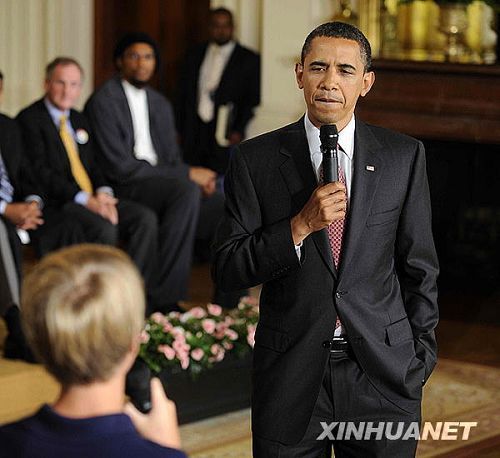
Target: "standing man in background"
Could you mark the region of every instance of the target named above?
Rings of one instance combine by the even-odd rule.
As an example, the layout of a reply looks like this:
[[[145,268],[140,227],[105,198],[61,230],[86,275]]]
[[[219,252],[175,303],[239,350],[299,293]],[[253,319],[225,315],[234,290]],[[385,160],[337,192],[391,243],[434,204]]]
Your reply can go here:
[[[223,181],[232,149],[244,139],[247,126],[254,115],[254,111],[260,101],[260,56],[234,40],[234,19],[230,10],[222,8],[210,10],[209,19],[209,41],[190,50],[186,55],[179,75],[176,99],[176,115],[177,127],[185,161],[194,166],[204,166],[216,172],[218,176],[218,185],[214,199],[201,208],[200,220],[210,219],[210,214],[220,214],[223,206]],[[202,261],[210,258],[209,248],[214,239],[216,225],[199,226],[196,237],[195,254]],[[227,308],[236,306],[240,297],[248,294],[246,289],[224,294],[218,287],[213,301]]]
[[[210,11],[209,20],[209,41],[193,49],[187,53],[178,81],[178,91],[176,99],[176,113],[177,125],[185,160],[189,164],[207,167],[221,175],[225,173],[229,160],[230,148],[243,140],[247,125],[254,115],[254,111],[260,100],[260,59],[257,54],[234,41],[234,20],[231,12],[224,8],[218,8]],[[218,126],[218,119],[222,105],[226,107],[228,118],[224,126]],[[223,135],[216,135],[220,131]]]
[[[298,86],[303,92],[308,111],[299,121],[241,144],[232,159],[226,179],[226,210],[216,240],[215,278],[222,288],[232,290],[263,283],[260,305],[260,319],[255,336],[252,411],[254,457],[330,457],[333,445],[336,457],[414,457],[417,440],[391,440],[387,437],[363,434],[364,441],[342,436],[333,422],[353,422],[358,429],[361,422],[402,424],[407,428],[421,422],[422,387],[432,371],[437,359],[434,329],[438,323],[437,286],[438,265],[431,229],[431,212],[423,144],[411,137],[363,123],[354,113],[358,98],[366,96],[376,79],[371,67],[371,48],[365,36],[355,27],[337,21],[316,27],[306,38],[295,72]],[[338,181],[323,183],[320,127],[335,124],[338,130]],[[324,425],[330,426],[333,437],[326,434]]]

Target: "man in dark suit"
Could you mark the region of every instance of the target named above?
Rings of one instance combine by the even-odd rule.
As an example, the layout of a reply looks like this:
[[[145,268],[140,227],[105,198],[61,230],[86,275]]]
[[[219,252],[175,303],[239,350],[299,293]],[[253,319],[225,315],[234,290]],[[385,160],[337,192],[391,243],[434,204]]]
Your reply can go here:
[[[124,241],[126,250],[137,265],[144,277],[148,291],[150,305],[168,302],[168,297],[156,294],[158,280],[156,276],[157,230],[156,217],[151,210],[136,203],[124,200],[117,201],[113,190],[106,181],[95,159],[96,147],[91,130],[85,117],[73,108],[77,101],[81,91],[83,72],[79,64],[74,59],[62,57],[49,63],[46,70],[45,96],[20,112],[17,118],[22,129],[26,153],[44,196],[45,204],[44,212],[45,226],[34,235],[41,255],[61,246],[60,239],[54,239],[54,226],[61,227],[61,221],[71,220],[80,227],[83,237],[74,242],[89,242],[116,245],[120,239]]]
[[[203,165],[223,175],[228,167],[230,147],[237,144],[244,138],[247,125],[254,115],[254,111],[260,100],[260,59],[257,54],[235,42],[233,37],[234,25],[232,13],[224,8],[218,8],[210,11],[209,22],[210,41],[191,49],[187,54],[180,73],[176,101],[176,118],[185,160],[191,165]],[[219,127],[217,122],[221,106],[227,106],[229,118],[226,126]],[[216,125],[220,129],[223,135],[216,135]]]
[[[19,286],[21,278],[22,264],[21,237],[28,237],[26,230],[34,230],[43,223],[41,208],[42,200],[36,191],[31,182],[26,179],[26,165],[23,160],[22,142],[16,122],[5,115],[0,114],[0,316],[3,316],[10,306],[19,304]]]
[[[146,33],[133,33],[124,36],[116,46],[114,55],[119,74],[107,82],[92,95],[86,105],[86,111],[92,123],[102,153],[101,157],[105,172],[117,191],[117,196],[128,198],[152,209],[158,218],[160,239],[159,254],[161,261],[159,268],[160,274],[170,279],[169,288],[178,300],[186,299],[195,235],[202,196],[202,217],[199,222],[200,230],[213,233],[222,213],[223,197],[215,194],[216,173],[206,167],[190,166],[183,162],[177,140],[173,113],[169,100],[148,85],[156,69],[159,56],[156,44]]]
[[[208,28],[210,40],[187,51],[178,79],[175,106],[177,126],[185,162],[206,167],[218,173],[218,184],[215,197],[212,201],[217,203],[220,208],[223,201],[222,183],[229,161],[231,149],[245,138],[247,125],[254,116],[254,111],[260,101],[260,56],[234,40],[234,20],[231,11],[225,8],[210,9]],[[210,255],[208,248],[214,240],[214,226],[200,226],[197,232],[195,254],[200,259],[207,259]],[[239,297],[246,295],[248,291],[244,290],[224,294],[218,289],[214,301],[227,306],[236,305]],[[215,212],[208,203],[202,207],[200,218],[205,219],[207,214]],[[214,210],[219,213],[219,207]]]
[[[4,356],[8,358],[17,358],[33,360],[32,355],[27,346],[21,329],[19,316],[20,292],[22,265],[21,236],[25,244],[29,238],[27,231],[33,231],[43,224],[41,208],[43,204],[42,198],[37,193],[29,176],[22,149],[22,143],[19,131],[15,121],[0,113],[0,317],[4,318],[8,330],[8,334],[4,344]]]
[[[43,202],[40,192],[36,190],[27,169],[22,147],[22,142],[19,130],[15,121],[0,113],[0,223],[3,227],[9,243],[17,273],[16,277],[20,279],[21,275],[21,265],[22,259],[20,233],[25,237],[24,233],[20,231],[33,230],[43,224],[42,213],[41,209]]]
[[[366,440],[349,439],[333,422],[370,422],[384,429],[383,421],[401,422],[409,428],[420,423],[422,385],[428,378],[436,362],[435,326],[438,320],[436,280],[438,268],[431,230],[431,214],[423,145],[415,139],[364,123],[353,114],[358,98],[367,94],[374,81],[369,43],[358,28],[334,21],[312,30],[304,43],[301,62],[296,65],[296,78],[307,104],[307,115],[295,123],[241,144],[231,163],[226,179],[226,212],[217,237],[214,276],[223,289],[236,289],[262,283],[260,319],[255,338],[252,413],[254,457],[330,456],[332,444],[337,456],[409,457],[415,454],[416,440],[388,440],[385,428],[378,438],[372,431]],[[339,131],[339,181],[322,185],[319,127],[335,123]]]
[[[6,321],[8,333],[4,346],[4,356],[8,358],[19,358],[32,361],[33,357],[26,344],[21,330],[18,307],[22,274],[22,252],[21,245],[28,243],[33,235],[44,230],[42,209],[44,205],[43,195],[32,174],[23,149],[22,139],[17,123],[5,115],[0,114],[0,314]],[[61,246],[80,241],[81,237],[80,229],[72,220],[68,219],[51,227],[52,238]],[[2,92],[3,76],[0,72],[0,97]]]

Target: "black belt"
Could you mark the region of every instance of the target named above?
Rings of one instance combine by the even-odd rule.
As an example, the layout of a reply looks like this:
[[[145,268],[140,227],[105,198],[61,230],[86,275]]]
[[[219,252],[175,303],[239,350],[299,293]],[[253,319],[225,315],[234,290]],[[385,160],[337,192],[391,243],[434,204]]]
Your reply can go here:
[[[343,353],[350,352],[351,348],[346,336],[341,336],[337,337],[333,337],[332,340],[324,342],[323,345],[324,347],[329,349],[330,353]]]

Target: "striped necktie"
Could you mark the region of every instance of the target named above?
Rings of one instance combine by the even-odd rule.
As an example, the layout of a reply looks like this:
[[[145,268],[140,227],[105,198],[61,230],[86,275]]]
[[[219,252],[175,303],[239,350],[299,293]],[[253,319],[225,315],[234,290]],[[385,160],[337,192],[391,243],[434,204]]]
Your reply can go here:
[[[8,203],[11,203],[13,199],[13,195],[14,191],[13,187],[10,182],[8,175],[7,170],[0,151],[0,199]]]

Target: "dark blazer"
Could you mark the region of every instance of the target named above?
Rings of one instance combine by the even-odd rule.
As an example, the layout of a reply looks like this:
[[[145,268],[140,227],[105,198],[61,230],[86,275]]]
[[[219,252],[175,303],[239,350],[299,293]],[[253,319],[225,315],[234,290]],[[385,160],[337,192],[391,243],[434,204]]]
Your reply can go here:
[[[386,400],[412,413],[420,406],[423,381],[428,378],[436,362],[436,345],[434,330],[438,320],[436,280],[438,267],[431,230],[431,213],[423,145],[415,139],[356,121],[353,181],[342,256],[338,272],[334,266],[326,230],[315,232],[304,240],[300,262],[296,256],[289,219],[300,211],[317,185],[310,158],[303,118],[296,123],[242,143],[233,158],[226,179],[226,212],[217,236],[214,275],[219,286],[228,290],[244,288],[263,283],[260,304],[260,321],[256,332],[254,354],[253,430],[256,435],[287,444],[297,443],[304,434],[318,395],[329,353],[323,344],[332,338],[337,313],[340,317],[356,357],[368,378]]]
[[[231,130],[239,132],[244,138],[246,126],[254,114],[254,110],[260,101],[260,58],[258,54],[240,45],[236,44],[221,77],[220,83],[214,95],[214,113],[217,113],[219,106],[231,102],[234,106],[234,118]],[[200,158],[194,156],[196,138],[193,134],[196,130],[197,120],[198,92],[198,84],[200,69],[208,47],[208,42],[188,52],[179,77],[176,99],[176,115],[177,127],[182,139],[183,152],[187,162],[194,165],[200,165]]]
[[[35,194],[40,195],[40,190],[35,183],[32,175],[27,166],[26,158],[23,149],[23,144],[21,134],[18,125],[16,121],[0,113],[0,151],[9,176],[9,180],[14,189],[13,201],[23,201],[25,197],[31,194]]]
[[[24,152],[21,134],[16,121],[0,113],[0,152],[8,174],[9,180],[14,189],[13,202],[23,202],[28,195],[37,195],[42,198],[44,197],[35,181],[27,162]],[[11,221],[0,215],[5,225],[7,232],[10,247],[14,260],[19,280],[21,278],[22,264],[22,255],[21,244],[16,232],[16,227]],[[0,257],[1,269],[5,270],[9,269],[9,265],[3,265],[2,255]],[[2,281],[7,285],[7,280],[3,277]]]
[[[21,126],[26,153],[30,161],[30,165],[42,187],[44,196],[47,205],[59,207],[72,200],[80,190],[72,174],[69,160],[63,143],[59,135],[58,129],[54,123],[42,98],[20,112],[16,118]],[[81,112],[70,110],[70,121],[74,131],[83,130],[88,134],[88,142],[77,144],[81,161],[84,166],[95,189],[108,185],[95,159],[95,145],[89,124]]]
[[[158,176],[169,178],[188,178],[188,166],[183,163],[177,142],[173,112],[169,101],[162,95],[150,87],[146,87],[149,110],[150,133],[155,151],[158,157],[158,164],[153,166],[144,160],[136,159],[134,153],[134,133],[131,112],[119,77],[115,77],[107,82],[93,94],[87,102],[85,110],[94,130],[102,155],[99,159],[102,163],[107,176],[113,183],[123,185],[138,180]]]

